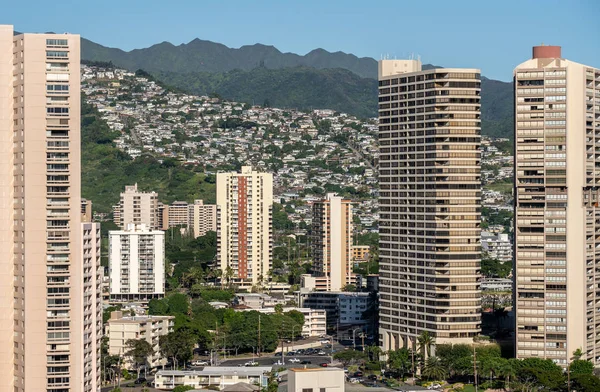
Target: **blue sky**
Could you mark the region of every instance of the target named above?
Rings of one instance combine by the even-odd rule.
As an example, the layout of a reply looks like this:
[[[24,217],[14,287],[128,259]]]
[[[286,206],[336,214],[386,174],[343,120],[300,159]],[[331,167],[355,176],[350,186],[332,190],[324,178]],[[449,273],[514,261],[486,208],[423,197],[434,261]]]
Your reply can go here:
[[[252,0],[184,0],[57,1],[50,4],[46,0],[12,1],[8,10],[0,15],[0,24],[13,24],[18,31],[33,32],[51,31],[77,33],[100,44],[127,50],[146,47],[164,41],[180,44],[198,38],[219,42],[231,47],[257,43],[272,45],[282,51],[302,54],[319,47],[331,51],[341,51],[378,59],[387,54],[391,58],[406,58],[412,54],[420,55],[423,62],[448,67],[468,67],[481,68],[484,75],[494,79],[510,80],[514,66],[530,57],[531,46],[543,43],[563,46],[563,57],[600,68],[600,1],[594,0],[494,0],[437,1],[381,0],[360,1],[346,0],[300,0],[296,1]]]

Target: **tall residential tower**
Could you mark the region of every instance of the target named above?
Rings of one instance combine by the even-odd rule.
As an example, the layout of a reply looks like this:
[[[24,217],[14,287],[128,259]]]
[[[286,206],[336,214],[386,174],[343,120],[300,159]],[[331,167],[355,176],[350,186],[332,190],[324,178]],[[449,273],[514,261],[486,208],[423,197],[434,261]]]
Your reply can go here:
[[[354,276],[352,272],[352,240],[353,236],[352,213],[352,205],[350,201],[334,194],[327,194],[326,199],[313,203],[312,233],[311,242],[312,254],[316,273],[326,278],[327,291],[340,291],[345,286],[355,282]]]
[[[538,357],[550,359],[565,367],[574,350],[581,349],[585,359],[591,360],[597,367],[600,363],[600,211],[598,206],[600,201],[600,69],[561,58],[561,47],[551,46],[533,47],[533,57],[517,66],[514,72],[516,112],[515,196],[515,256],[516,354],[517,358]]]
[[[95,256],[82,261],[84,233],[81,223],[80,114],[80,39],[78,35],[64,34],[24,34],[13,36],[13,26],[0,26],[0,223],[0,259],[2,263],[0,278],[0,378],[3,391],[37,391],[72,392],[97,390],[97,375],[95,326],[89,324],[87,318],[97,314],[88,306],[94,306],[96,299],[84,295],[87,277],[97,275],[94,270]]]
[[[379,133],[380,155],[379,167],[380,197],[380,341],[384,350],[414,345],[421,332],[427,331],[439,342],[470,342],[480,332],[480,286],[479,281],[481,252],[480,237],[481,184],[480,175],[480,71],[476,69],[438,69],[422,70],[420,60],[384,60],[379,62]]]
[[[223,279],[230,279],[239,284],[255,284],[268,280],[268,273],[271,268],[272,258],[272,220],[273,198],[273,174],[253,171],[251,167],[244,166],[240,173],[217,173],[217,206],[218,210],[217,227],[218,236],[217,259],[223,274]]]

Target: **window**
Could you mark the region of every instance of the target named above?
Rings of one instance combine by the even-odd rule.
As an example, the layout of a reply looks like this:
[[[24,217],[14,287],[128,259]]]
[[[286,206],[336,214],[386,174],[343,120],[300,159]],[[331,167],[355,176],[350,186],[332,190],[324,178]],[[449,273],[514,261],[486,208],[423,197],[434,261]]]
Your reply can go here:
[[[68,52],[66,51],[46,51],[46,56],[49,58],[68,58]]]
[[[49,46],[61,46],[63,47],[68,46],[68,40],[66,39],[47,39],[46,41],[46,45]]]
[[[313,392],[313,389],[311,388],[304,388],[303,387],[302,392]]]

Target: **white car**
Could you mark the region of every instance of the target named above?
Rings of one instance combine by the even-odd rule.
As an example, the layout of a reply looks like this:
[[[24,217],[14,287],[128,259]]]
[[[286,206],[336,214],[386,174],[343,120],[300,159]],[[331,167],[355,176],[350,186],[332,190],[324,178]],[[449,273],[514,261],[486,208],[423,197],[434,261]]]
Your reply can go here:
[[[296,358],[293,358],[289,359],[289,362],[292,363],[299,363],[300,361],[300,359]]]
[[[207,366],[210,364],[206,361],[200,360],[196,360],[191,362],[192,366]]]
[[[253,366],[257,366],[259,365],[258,362],[253,361],[249,361],[247,362],[246,362],[244,366],[248,367]]]
[[[330,341],[326,339],[324,339],[320,340],[320,343],[323,344],[329,344],[330,342]]]

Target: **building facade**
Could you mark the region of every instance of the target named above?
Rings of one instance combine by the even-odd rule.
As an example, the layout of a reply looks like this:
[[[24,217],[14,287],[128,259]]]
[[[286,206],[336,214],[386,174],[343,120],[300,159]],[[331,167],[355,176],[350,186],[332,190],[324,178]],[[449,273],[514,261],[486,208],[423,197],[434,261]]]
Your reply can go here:
[[[251,167],[242,167],[241,173],[217,173],[217,205],[219,212],[217,223],[218,238],[217,253],[218,264],[222,270],[224,279],[229,279],[238,284],[256,284],[267,280],[272,261],[272,219],[273,197],[273,174],[253,171]]]
[[[379,98],[380,268],[380,341],[384,350],[415,345],[418,336],[426,330],[440,343],[470,342],[480,331],[481,316],[480,269],[481,252],[480,237],[481,206],[480,145],[480,71],[476,69],[438,69],[422,70],[419,60],[381,60],[379,64]]]
[[[188,228],[189,222],[189,215],[188,208],[189,206],[187,202],[181,201],[176,201],[168,206],[168,227],[181,227]]]
[[[515,254],[516,358],[537,357],[548,358],[565,367],[574,351],[580,347],[584,355],[582,359],[591,360],[597,367],[600,363],[600,315],[598,311],[600,271],[600,216],[598,185],[600,181],[600,151],[597,146],[600,141],[600,69],[577,63],[561,57],[561,48],[554,46],[533,47],[533,57],[519,65],[514,69],[516,150],[515,159]]]
[[[109,354],[123,356],[128,350],[126,343],[129,339],[138,340],[143,339],[153,346],[154,354],[148,357],[148,362],[151,367],[158,367],[166,364],[167,360],[160,355],[159,338],[173,331],[174,325],[174,316],[123,316],[122,311],[113,311],[107,323],[106,334],[108,338],[109,348]],[[133,364],[125,361],[124,366],[131,369]]]
[[[288,392],[345,392],[345,376],[344,369],[336,368],[291,368],[288,373]]]
[[[269,376],[272,370],[272,366],[240,367],[228,367],[213,366],[198,370],[190,370],[186,371],[174,370],[161,370],[156,373],[155,380],[155,386],[159,389],[166,389],[171,390],[178,386],[190,386],[196,389],[215,389],[222,390],[228,387],[241,383],[257,386],[262,389],[267,387]]]
[[[491,259],[496,259],[505,262],[511,262],[513,258],[513,251],[512,242],[507,234],[500,233],[495,235],[488,232],[482,232],[481,240],[482,242],[482,252],[487,253],[487,257]]]
[[[97,391],[101,386],[101,372],[100,368],[101,360],[101,345],[103,321],[102,316],[103,312],[102,301],[103,268],[101,264],[101,230],[100,223],[94,223],[86,221],[88,214],[82,211],[82,237],[81,258],[83,262],[83,277],[81,290],[83,294],[83,330],[84,336],[82,348],[84,361],[82,365],[84,369],[84,391]],[[91,202],[88,201],[89,208],[91,212]]]
[[[356,263],[361,262],[367,262],[370,256],[370,246],[368,245],[354,245],[351,247],[352,251],[352,261]]]
[[[165,289],[165,266],[164,261],[165,243],[164,232],[159,230],[149,230],[146,226],[130,224],[125,231],[109,231],[109,265],[110,287],[110,301],[114,303],[136,301],[146,302],[152,299],[164,297]]]
[[[113,206],[113,218],[116,225],[124,230],[129,224],[140,225],[144,225],[153,230],[161,229],[159,225],[158,196],[157,192],[146,192],[138,191],[137,184],[125,186],[125,191],[120,194],[120,201],[118,205]]]
[[[210,231],[217,231],[217,205],[204,204],[203,200],[195,200],[194,204],[190,204],[188,211],[189,215],[188,219],[189,223],[189,227],[192,231],[195,238],[206,235]]]
[[[83,287],[85,268],[82,259],[80,136],[80,37],[72,34],[22,34],[14,36],[12,26],[0,25],[0,186],[2,190],[0,194],[0,258],[3,262],[0,284],[0,374],[3,389],[16,392],[43,391],[68,392],[97,390],[97,367],[92,363],[97,354],[91,352],[95,337],[84,335],[84,298]]]
[[[314,269],[317,275],[327,278],[327,290],[338,291],[352,282],[352,240],[353,236],[352,215],[352,206],[350,201],[330,192],[324,200],[314,202],[312,208],[312,226],[311,245]]]

